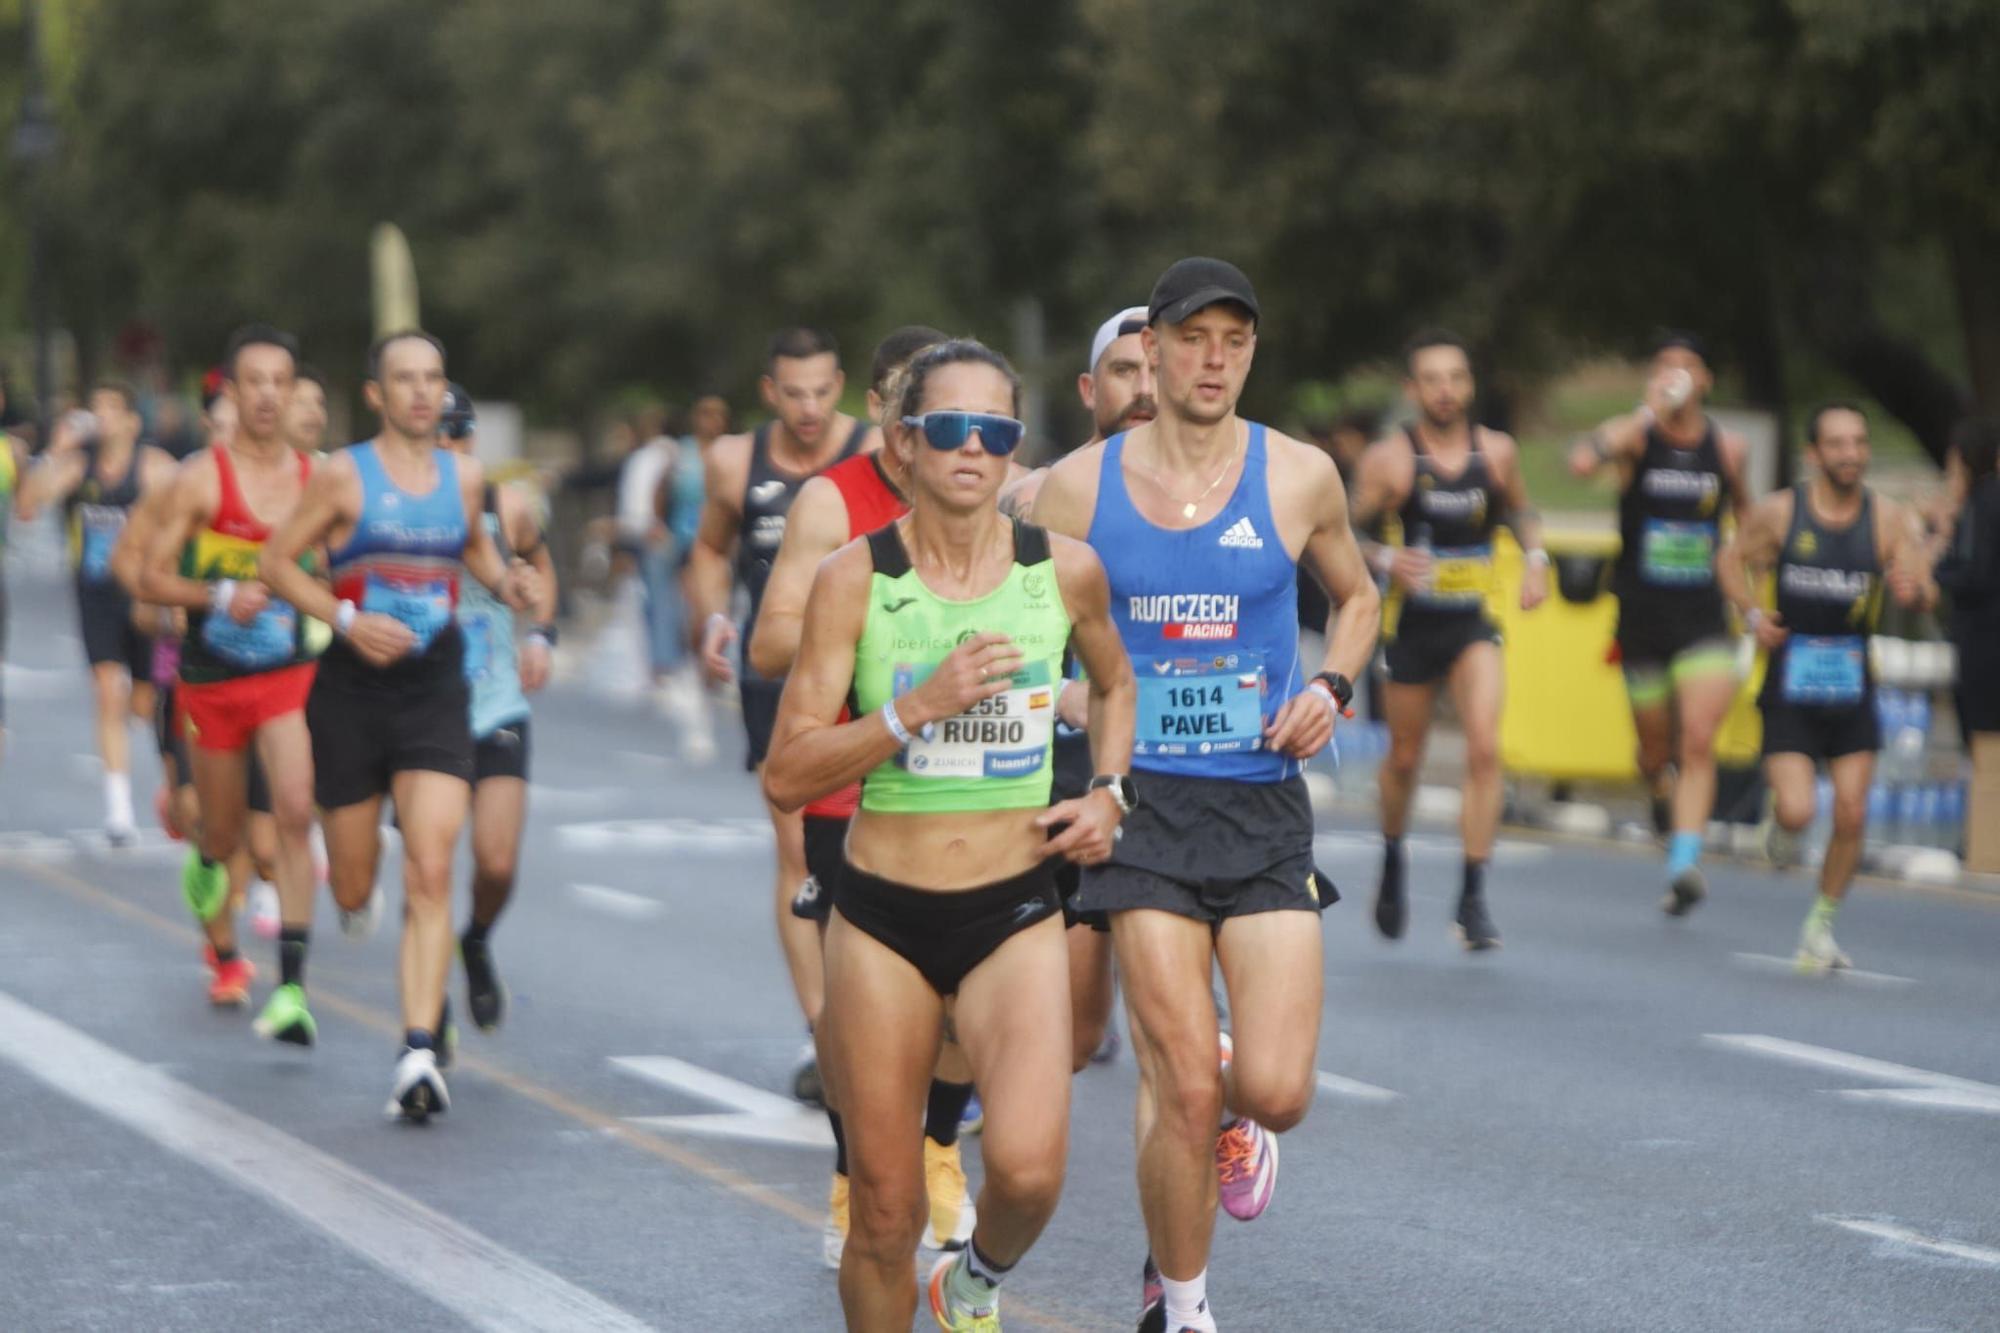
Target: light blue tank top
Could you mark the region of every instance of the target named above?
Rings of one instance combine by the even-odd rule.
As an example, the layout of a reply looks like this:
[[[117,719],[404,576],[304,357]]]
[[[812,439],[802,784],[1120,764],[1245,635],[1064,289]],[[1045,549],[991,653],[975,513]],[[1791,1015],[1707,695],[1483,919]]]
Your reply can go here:
[[[474,579],[464,583],[456,617],[465,642],[464,669],[470,688],[470,724],[474,739],[484,739],[503,726],[528,719],[531,709],[520,680],[519,661],[513,610]],[[483,522],[498,550],[508,550],[497,510],[497,494],[489,486]]]
[[[402,490],[388,475],[371,440],[348,447],[364,490],[361,516],[346,544],[328,554],[335,596],[355,603],[361,610],[392,616],[407,625],[416,636],[421,653],[452,620],[459,596],[462,559],[469,536],[455,455],[442,447],[435,450],[437,485],[421,497]]]
[[[1296,565],[1279,538],[1270,508],[1265,427],[1250,422],[1242,477],[1219,515],[1186,531],[1160,528],[1139,514],[1127,491],[1121,466],[1126,434],[1111,437],[1103,453],[1097,502],[1088,538],[1107,571],[1113,616],[1138,680],[1138,711],[1133,767],[1141,771],[1247,782],[1276,782],[1297,775],[1300,762],[1263,748],[1263,727],[1283,703],[1304,688],[1297,647]]]

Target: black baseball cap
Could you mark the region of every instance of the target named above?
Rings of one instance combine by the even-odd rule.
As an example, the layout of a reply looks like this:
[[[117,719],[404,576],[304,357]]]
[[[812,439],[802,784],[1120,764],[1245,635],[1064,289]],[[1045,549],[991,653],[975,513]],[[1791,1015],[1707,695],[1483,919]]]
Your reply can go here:
[[[1191,257],[1177,261],[1162,274],[1154,286],[1148,306],[1148,323],[1180,324],[1200,310],[1217,303],[1232,302],[1245,307],[1254,322],[1260,318],[1260,308],[1250,281],[1240,269],[1224,260],[1205,257]]]
[[[472,398],[464,387],[456,383],[450,383],[440,416],[440,431],[445,437],[456,440],[464,438],[473,432],[476,418]]]
[[[1688,351],[1699,358],[1706,364],[1713,365],[1707,344],[1703,338],[1690,330],[1669,328],[1656,331],[1651,346],[1651,356],[1657,357],[1662,352],[1676,348]]]

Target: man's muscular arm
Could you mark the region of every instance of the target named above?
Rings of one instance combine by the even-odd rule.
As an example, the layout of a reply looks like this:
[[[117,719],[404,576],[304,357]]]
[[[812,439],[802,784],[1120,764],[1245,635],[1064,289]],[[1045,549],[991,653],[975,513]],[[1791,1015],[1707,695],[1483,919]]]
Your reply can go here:
[[[774,679],[788,672],[798,651],[807,605],[819,563],[849,540],[846,501],[834,483],[822,476],[812,478],[801,488],[788,515],[784,536],[765,586],[755,629],[747,649],[750,662],[757,674]]]
[[[730,562],[741,527],[740,501],[749,465],[749,437],[740,435],[720,438],[710,449],[704,464],[705,495],[697,530],[682,576],[683,595],[688,613],[689,639],[698,652],[703,673],[712,681],[725,681],[733,674],[726,654],[736,629],[725,620],[732,580]]]

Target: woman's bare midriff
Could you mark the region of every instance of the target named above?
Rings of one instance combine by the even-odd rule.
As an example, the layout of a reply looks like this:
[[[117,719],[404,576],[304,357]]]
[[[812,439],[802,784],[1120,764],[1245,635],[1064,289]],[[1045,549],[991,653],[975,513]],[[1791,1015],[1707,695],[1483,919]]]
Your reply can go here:
[[[1047,808],[1038,806],[1024,809],[951,813],[887,813],[862,810],[855,816],[848,838],[848,860],[860,870],[908,887],[941,891],[962,891],[1020,876],[1038,863],[1048,834],[1034,822]]]

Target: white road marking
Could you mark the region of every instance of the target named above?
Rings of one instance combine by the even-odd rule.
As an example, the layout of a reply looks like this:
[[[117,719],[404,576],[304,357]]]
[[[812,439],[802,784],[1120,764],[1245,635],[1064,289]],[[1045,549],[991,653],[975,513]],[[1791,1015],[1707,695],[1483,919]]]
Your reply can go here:
[[[78,854],[78,848],[66,839],[32,831],[0,832],[0,858],[14,858],[46,864],[71,860]]]
[[[1965,1110],[2000,1115],[2000,1086],[1776,1037],[1753,1034],[1706,1034],[1704,1040],[1724,1047],[1800,1065],[1829,1070],[1855,1077],[1900,1086],[1886,1090],[1842,1090],[1839,1095],[1852,1099],[1942,1109]]]
[[[769,848],[772,836],[768,820],[757,818],[669,818],[616,820],[563,824],[558,829],[559,840],[570,850],[589,852],[676,852],[724,854]]]
[[[602,912],[630,920],[650,919],[664,912],[664,905],[657,900],[635,893],[607,886],[583,883],[573,883],[569,886],[572,894],[582,904]]]
[[[613,1057],[610,1062],[617,1068],[677,1092],[733,1108],[729,1113],[673,1116],[627,1117],[627,1122],[649,1128],[802,1147],[827,1148],[834,1144],[824,1113],[805,1107],[790,1099],[672,1057],[650,1056],[646,1057]]]
[[[1316,1081],[1319,1089],[1330,1094],[1360,1101],[1383,1102],[1399,1099],[1400,1093],[1371,1084],[1324,1071],[1316,1071]]]
[[[71,687],[82,680],[80,673],[65,669],[29,667],[9,662],[0,666],[0,680],[4,680],[5,695],[9,700],[49,699],[63,696],[72,692]]]
[[[1937,1255],[1971,1262],[1990,1267],[2000,1267],[2000,1250],[1929,1235],[1904,1226],[1862,1218],[1821,1215],[1817,1220],[1894,1244]]]
[[[1824,978],[1868,985],[1889,986],[1916,985],[1916,979],[1895,975],[1850,968],[1818,969],[1811,974],[1815,979]],[[1798,973],[1794,958],[1747,952],[1737,952],[1731,955],[1736,961],[1764,970]]]
[[[274,1204],[480,1328],[509,1331],[590,1329],[637,1333],[647,1325],[541,1267],[359,1170],[263,1122],[215,1100],[0,992],[0,1058],[10,1061],[71,1098]]]

